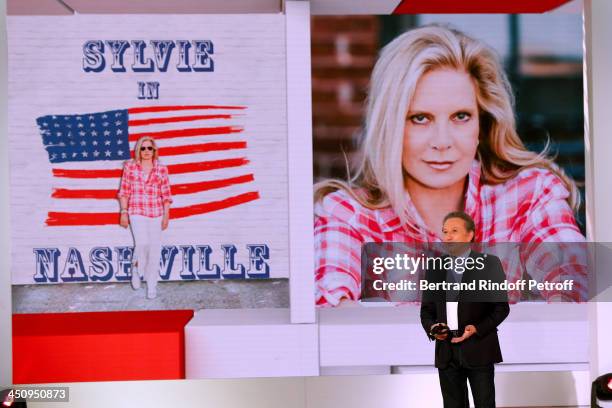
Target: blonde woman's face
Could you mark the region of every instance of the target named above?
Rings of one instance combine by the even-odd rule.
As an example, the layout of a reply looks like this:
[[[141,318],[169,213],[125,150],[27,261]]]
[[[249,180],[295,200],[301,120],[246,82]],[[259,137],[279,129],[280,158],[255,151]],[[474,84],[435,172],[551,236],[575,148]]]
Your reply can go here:
[[[151,160],[154,156],[154,148],[152,142],[148,140],[145,140],[141,145],[140,150],[140,154],[141,160]]]
[[[423,75],[417,84],[412,102],[407,113],[404,132],[402,161],[403,167],[408,176],[408,183],[415,182],[430,188],[440,189],[450,187],[465,180],[477,149],[479,132],[479,119],[475,84],[467,73],[450,69],[438,69]]]

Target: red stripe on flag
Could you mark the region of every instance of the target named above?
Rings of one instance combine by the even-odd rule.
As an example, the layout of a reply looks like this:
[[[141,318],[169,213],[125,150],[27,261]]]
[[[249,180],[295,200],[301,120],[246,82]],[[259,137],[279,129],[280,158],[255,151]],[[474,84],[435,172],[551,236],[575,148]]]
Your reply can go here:
[[[167,166],[170,174],[179,174],[193,172],[213,170],[225,168],[237,167],[245,165],[250,162],[245,158],[238,158],[236,159],[227,159],[194,163],[190,163],[171,165]]]
[[[200,182],[171,185],[171,191],[172,195],[179,195],[188,194],[211,190],[254,181],[253,173],[247,175],[217,180],[213,180]],[[57,188],[53,190],[52,197],[60,199],[117,199],[118,189],[99,190],[83,189],[69,189]]]
[[[207,213],[243,204],[259,199],[260,197],[258,192],[249,192],[218,201],[199,204],[189,206],[180,208],[170,208],[170,219],[180,218]]]
[[[181,174],[191,172],[214,170],[224,168],[238,167],[250,163],[246,158],[238,158],[234,159],[228,159],[191,163],[168,165],[169,174]],[[55,177],[72,178],[119,178],[122,174],[123,169],[90,170],[68,169],[52,169],[52,172]]]
[[[246,175],[218,180],[205,181],[201,182],[172,185],[171,188],[171,193],[174,195],[188,194],[211,190],[254,181],[254,177],[252,173]]]
[[[181,122],[201,120],[220,119],[230,119],[234,117],[234,115],[228,114],[220,114],[216,115],[200,115],[186,116],[172,117],[156,118],[137,120],[128,120],[128,126],[142,126],[146,125],[159,124]]]
[[[102,190],[80,189],[74,189],[54,188],[51,196],[54,198],[63,199],[117,199],[118,190]]]
[[[222,127],[208,127],[204,128],[182,129],[153,132],[130,133],[128,140],[132,142],[136,141],[143,136],[150,136],[156,139],[165,139],[182,137],[203,136],[224,134],[239,133],[243,131],[244,127],[232,126],[226,126]]]
[[[119,224],[119,213],[79,213],[57,212],[49,212],[45,223],[49,226],[81,226],[106,225]]]
[[[121,177],[122,169],[115,169],[93,170],[87,170],[57,169],[53,168],[52,171],[53,176],[57,177],[72,178],[110,178]]]
[[[118,212],[108,213],[78,213],[56,212],[49,212],[45,225],[52,226],[82,226],[105,225],[119,224],[119,216]],[[207,213],[243,204],[259,199],[260,197],[258,192],[248,192],[243,194],[216,201],[203,203],[185,207],[170,209],[170,219],[180,218]]]
[[[162,112],[171,111],[192,110],[205,109],[235,109],[242,110],[247,108],[243,106],[227,106],[205,105],[195,105],[193,106],[159,106],[145,107],[131,108],[127,109],[129,113],[133,114],[140,113]]]
[[[221,151],[237,149],[246,149],[247,143],[243,141],[237,142],[217,142],[192,145],[165,147],[160,147],[159,152],[160,156],[166,156],[188,154],[217,151]]]

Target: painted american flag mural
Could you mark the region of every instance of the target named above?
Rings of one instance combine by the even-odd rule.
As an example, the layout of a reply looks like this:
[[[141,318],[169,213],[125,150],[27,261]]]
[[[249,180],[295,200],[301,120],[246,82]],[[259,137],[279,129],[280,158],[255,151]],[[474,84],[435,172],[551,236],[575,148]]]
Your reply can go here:
[[[118,226],[118,203],[116,198],[123,162],[131,157],[136,140],[143,134],[153,135],[160,147],[160,161],[168,166],[173,198],[170,226],[162,235],[161,280],[281,278],[288,277],[287,126],[285,68],[285,31],[283,15],[222,15],[107,16],[81,15],[64,17],[13,16],[8,20],[9,52],[9,143],[10,164],[11,258],[13,284],[127,281],[133,240],[130,231]],[[84,72],[83,46],[87,41],[111,39],[143,40],[147,47],[139,57],[130,45],[122,56],[124,72],[114,72],[113,49],[105,45],[106,68],[100,72]],[[214,72],[179,71],[183,54],[179,54],[179,39],[211,41],[214,45]],[[158,81],[159,99],[138,99],[138,81]],[[151,49],[151,40],[174,39],[174,51],[161,55]],[[139,58],[152,61],[152,72],[135,72],[133,68]],[[196,67],[197,50],[191,41],[189,65]],[[216,264],[222,269],[219,275],[208,273]]]
[[[195,105],[191,106],[164,106],[140,107],[95,113],[64,115],[48,115],[37,118],[43,144],[49,156],[55,183],[52,192],[54,210],[49,212],[45,223],[49,226],[92,225],[111,225],[117,223],[117,189],[124,161],[134,157],[134,146],[139,138],[146,135],[154,137],[160,149],[159,153],[161,161],[168,166],[172,193],[175,203],[170,214],[171,219],[183,218],[215,211],[247,203],[260,198],[259,193],[253,186],[254,174],[245,167],[248,163],[247,144],[244,128],[238,124],[246,111],[244,106]],[[214,178],[206,176],[211,170],[240,168],[239,174],[228,177]],[[244,192],[237,194],[211,194],[216,190],[233,185],[244,185]],[[100,203],[93,211],[85,205],[91,199]],[[210,136],[222,136],[219,141],[209,142]],[[213,152],[217,153],[211,161],[208,157]]]

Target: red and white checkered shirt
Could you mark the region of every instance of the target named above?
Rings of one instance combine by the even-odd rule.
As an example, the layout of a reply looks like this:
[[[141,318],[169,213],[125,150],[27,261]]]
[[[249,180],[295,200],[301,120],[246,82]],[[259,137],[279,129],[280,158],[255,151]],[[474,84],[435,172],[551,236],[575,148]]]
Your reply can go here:
[[[118,197],[128,198],[128,213],[131,215],[140,215],[148,217],[159,217],[163,215],[163,203],[172,203],[171,192],[167,167],[154,160],[154,164],[146,181],[142,167],[134,160],[125,161]]]
[[[520,254],[506,257],[498,253],[509,283],[524,279],[523,274],[527,268],[531,278],[541,282],[560,282],[569,277],[575,281],[571,296],[576,301],[587,300],[586,277],[585,239],[576,224],[573,212],[566,200],[570,194],[561,179],[549,170],[537,168],[526,169],[513,179],[497,185],[480,184],[480,163],[475,160],[469,172],[464,211],[474,219],[476,227],[474,242],[487,243],[559,243],[568,247],[563,249],[565,264],[549,267],[551,260],[550,254],[540,245],[521,245]],[[335,306],[344,298],[352,300],[359,300],[361,285],[361,245],[368,242],[441,242],[440,236],[429,230],[408,196],[408,222],[402,225],[400,219],[390,207],[382,209],[369,209],[361,205],[346,192],[339,190],[329,194],[315,205],[315,256],[316,304],[320,306]],[[556,299],[560,291],[542,290],[541,295],[548,300]],[[520,300],[520,291],[508,291],[510,303]],[[511,250],[512,245],[502,247]]]

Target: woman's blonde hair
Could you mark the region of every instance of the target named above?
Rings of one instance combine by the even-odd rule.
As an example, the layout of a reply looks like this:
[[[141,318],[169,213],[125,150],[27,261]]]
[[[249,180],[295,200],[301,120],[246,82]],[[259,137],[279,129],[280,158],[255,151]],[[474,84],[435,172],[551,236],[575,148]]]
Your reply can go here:
[[[149,136],[144,136],[140,138],[139,138],[136,144],[134,152],[134,157],[135,161],[140,162],[141,160],[141,148],[143,143],[147,141],[151,142],[152,145],[154,149],[153,152],[153,160],[158,160],[159,155],[158,150],[158,148],[155,141],[153,137]]]
[[[523,169],[534,167],[549,169],[562,180],[570,193],[568,203],[576,210],[579,205],[579,195],[575,183],[558,168],[548,156],[548,144],[540,154],[528,151],[516,133],[513,107],[514,101],[510,85],[496,54],[491,48],[459,31],[439,25],[430,25],[408,31],[399,36],[383,48],[373,71],[367,100],[366,117],[358,163],[355,174],[346,181],[333,179],[320,182],[315,185],[315,202],[331,192],[342,188],[361,204],[369,208],[382,208],[391,206],[402,221],[406,221],[407,200],[404,188],[404,172],[402,164],[402,152],[405,118],[418,81],[424,74],[439,68],[462,70],[470,74],[477,88],[477,101],[480,112],[480,133],[477,154],[481,164],[481,182],[488,184],[502,183],[514,177]]]

